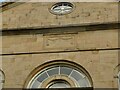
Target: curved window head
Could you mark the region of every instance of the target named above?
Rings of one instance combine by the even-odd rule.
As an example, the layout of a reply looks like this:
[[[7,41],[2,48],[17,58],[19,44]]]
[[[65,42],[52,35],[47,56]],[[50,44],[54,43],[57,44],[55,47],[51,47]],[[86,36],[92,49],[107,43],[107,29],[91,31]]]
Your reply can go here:
[[[0,70],[0,90],[3,88],[3,83],[4,85],[5,78],[4,74],[2,70]]]
[[[120,64],[119,64],[115,67],[114,72],[114,78],[116,78],[118,82],[118,90],[120,90]]]
[[[119,70],[118,77],[118,82],[119,90],[120,90],[120,72]]]
[[[50,84],[46,87],[49,88],[70,88],[71,87],[70,83],[64,80],[60,79],[50,82]]]
[[[92,87],[92,82],[91,78],[87,72],[81,67],[79,65],[72,62],[71,62],[58,60],[53,62],[49,62],[46,64],[42,65],[42,70],[40,67],[37,71],[29,80],[26,87],[29,88],[63,88],[78,87]]]

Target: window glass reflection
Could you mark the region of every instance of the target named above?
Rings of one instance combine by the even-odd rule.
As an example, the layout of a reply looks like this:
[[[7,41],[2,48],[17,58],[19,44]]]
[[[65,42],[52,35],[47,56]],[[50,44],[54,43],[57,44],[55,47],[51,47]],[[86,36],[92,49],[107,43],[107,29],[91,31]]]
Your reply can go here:
[[[79,80],[82,79],[84,78],[79,74],[80,73],[74,70],[71,75],[77,82]]]
[[[49,76],[45,73],[47,72],[42,73],[40,76],[39,76],[37,80],[40,82],[41,82]],[[42,77],[42,78],[41,79],[41,77]]]
[[[47,71],[47,72],[49,75],[50,76],[55,75],[59,73],[59,67],[55,68],[53,68]]]
[[[37,79],[33,84],[32,87],[33,88],[39,87],[41,84]]]
[[[44,82],[48,80],[48,85],[45,86],[48,88],[67,88],[71,87],[71,85],[70,83],[69,85],[69,80],[70,82],[72,81],[75,83],[73,84],[72,85],[75,85],[75,87],[91,87],[91,86],[90,82],[88,78],[85,74],[81,72],[76,69],[72,68],[74,67],[60,66],[59,65],[54,67],[53,66],[49,68],[44,69],[44,71],[40,72],[34,76],[29,85],[30,88],[38,88],[42,87],[43,83],[45,84]],[[51,83],[51,81],[49,81],[49,80],[53,79],[54,77],[55,81]],[[58,78],[62,80],[57,80]],[[68,81],[66,81],[67,79]]]
[[[66,74],[69,75],[72,71],[72,69],[70,68],[65,67],[61,67],[60,70],[61,75],[62,74]]]

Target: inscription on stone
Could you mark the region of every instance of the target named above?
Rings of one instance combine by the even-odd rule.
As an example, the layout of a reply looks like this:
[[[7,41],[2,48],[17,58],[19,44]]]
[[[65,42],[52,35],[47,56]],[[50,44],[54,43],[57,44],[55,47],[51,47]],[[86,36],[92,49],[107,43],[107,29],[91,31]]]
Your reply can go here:
[[[65,49],[74,48],[75,46],[75,35],[69,34],[71,35],[66,35],[68,34],[64,35],[56,35],[44,36],[44,46],[45,48],[56,49],[61,49],[61,48]]]

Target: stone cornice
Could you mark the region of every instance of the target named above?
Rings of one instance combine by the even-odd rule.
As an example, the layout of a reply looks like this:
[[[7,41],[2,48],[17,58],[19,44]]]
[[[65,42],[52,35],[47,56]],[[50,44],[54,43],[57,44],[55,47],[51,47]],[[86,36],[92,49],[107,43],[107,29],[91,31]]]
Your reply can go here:
[[[96,24],[82,25],[72,25],[60,27],[47,27],[43,28],[33,27],[22,28],[10,29],[6,29],[5,31],[5,29],[1,31],[1,32],[3,36],[6,35],[19,35],[23,34],[21,35],[34,34],[49,34],[53,33],[51,34],[66,33],[75,33],[83,31],[89,31],[104,30],[119,29],[120,29],[120,23],[118,22],[115,23],[115,22],[111,23],[106,23]]]

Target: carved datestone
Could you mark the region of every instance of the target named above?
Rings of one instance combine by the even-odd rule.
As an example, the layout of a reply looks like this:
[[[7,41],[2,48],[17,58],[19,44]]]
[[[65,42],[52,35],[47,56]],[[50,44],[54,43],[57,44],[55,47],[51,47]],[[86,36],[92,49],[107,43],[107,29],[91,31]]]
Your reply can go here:
[[[72,34],[68,35],[67,34],[65,35],[56,35],[44,36],[44,47],[47,49],[65,49],[74,48],[75,46],[75,35],[70,35]]]

